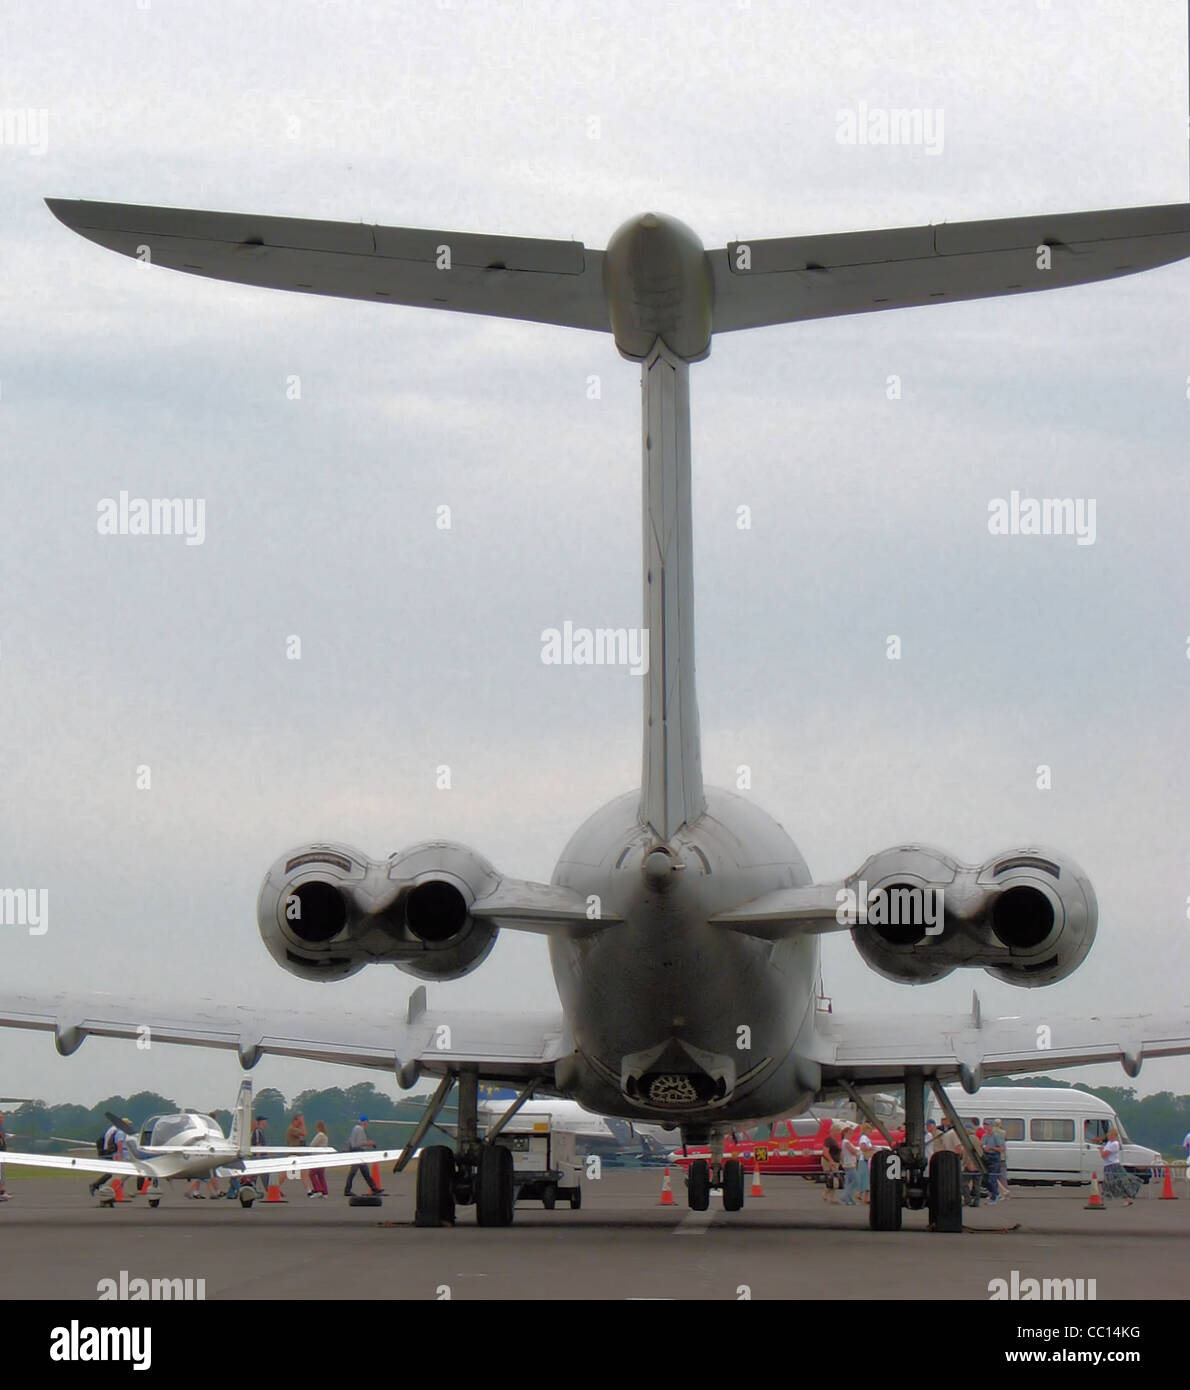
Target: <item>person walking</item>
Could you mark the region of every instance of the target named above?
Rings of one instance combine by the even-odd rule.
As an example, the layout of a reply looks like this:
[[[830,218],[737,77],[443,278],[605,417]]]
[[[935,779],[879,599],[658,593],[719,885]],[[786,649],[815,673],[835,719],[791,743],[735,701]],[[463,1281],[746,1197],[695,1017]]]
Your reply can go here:
[[[325,1169],[312,1169],[309,1174],[311,1185],[310,1196],[325,1198],[328,1194],[328,1190]],[[315,1132],[310,1141],[311,1146],[321,1148],[330,1146],[329,1135],[323,1122],[318,1120]]]
[[[845,1133],[841,1141],[841,1162],[844,1179],[842,1202],[847,1205],[856,1205],[856,1193],[858,1189],[858,1169],[859,1149],[854,1140],[855,1130]]]
[[[132,1128],[132,1121],[126,1117],[118,1123],[112,1122],[104,1133],[100,1142],[100,1157],[120,1159],[124,1159],[124,1146],[128,1133]],[[89,1184],[89,1191],[92,1196],[102,1187],[110,1182],[111,1178],[105,1174],[100,1174],[93,1183]]]
[[[981,1161],[983,1154],[983,1144],[974,1132],[968,1131],[969,1146],[962,1146],[962,1165],[965,1190],[963,1200],[965,1205],[978,1208],[983,1182],[984,1173]]]
[[[841,1161],[842,1153],[839,1135],[839,1125],[832,1124],[825,1138],[822,1159],[822,1164],[825,1177],[824,1185],[823,1200],[832,1205],[837,1204],[835,1193],[836,1187],[841,1181]]]
[[[365,1114],[361,1114],[358,1122],[353,1128],[349,1137],[348,1152],[360,1152],[377,1147],[369,1138],[366,1129],[369,1117]],[[360,1163],[348,1169],[344,1195],[348,1197],[352,1195],[352,1186],[356,1173],[361,1174],[368,1185],[373,1195],[384,1195],[384,1190],[374,1185],[367,1165]]]
[[[1126,1206],[1133,1204],[1133,1198],[1127,1194],[1121,1158],[1121,1147],[1117,1130],[1113,1126],[1109,1131],[1103,1147],[1100,1151],[1104,1164],[1103,1198],[1116,1197],[1124,1197]]]
[[[987,1187],[989,1204],[997,1204],[1006,1194],[1007,1183],[1003,1175],[1006,1162],[1006,1140],[1005,1133],[998,1119],[989,1119],[986,1125],[983,1141],[984,1154],[987,1167]]]
[[[306,1147],[307,1143],[307,1132],[303,1114],[299,1113],[294,1116],[286,1132],[286,1145],[294,1149]],[[303,1170],[301,1174],[305,1192],[308,1197],[312,1195],[313,1190],[308,1170]],[[277,1178],[278,1186],[284,1181],[284,1174],[279,1174]]]
[[[858,1195],[861,1202],[866,1205],[870,1204],[870,1163],[874,1147],[871,1135],[871,1126],[864,1124],[860,1126],[856,1142],[858,1153],[857,1169],[858,1185]]]

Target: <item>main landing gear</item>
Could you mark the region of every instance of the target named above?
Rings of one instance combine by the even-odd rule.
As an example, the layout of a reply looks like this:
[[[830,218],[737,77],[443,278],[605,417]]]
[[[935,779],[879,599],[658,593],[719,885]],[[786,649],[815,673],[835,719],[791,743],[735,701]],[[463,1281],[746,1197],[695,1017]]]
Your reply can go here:
[[[879,1150],[871,1159],[869,1221],[872,1230],[892,1231],[901,1230],[903,1209],[928,1210],[931,1230],[938,1233],[958,1233],[962,1231],[962,1166],[960,1154],[946,1150],[932,1153],[927,1169],[924,1158],[924,1076],[911,1073],[905,1079],[906,1136],[904,1142],[895,1153],[888,1150]]]
[[[711,1190],[721,1190],[724,1211],[742,1211],[745,1198],[745,1181],[743,1165],[738,1159],[723,1159],[724,1140],[722,1135],[712,1135],[710,1139],[711,1159],[695,1159],[690,1163],[687,1178],[687,1201],[691,1211],[706,1211],[709,1207]],[[696,1142],[684,1131],[683,1143]]]
[[[515,1186],[512,1150],[492,1141],[501,1125],[494,1126],[485,1141],[478,1137],[478,1076],[475,1070],[461,1070],[458,1079],[457,1152],[442,1144],[423,1149],[418,1160],[415,1224],[420,1227],[435,1227],[455,1223],[457,1206],[475,1205],[478,1226],[505,1227],[513,1223],[515,1204]],[[450,1089],[450,1078],[446,1078],[433,1100],[406,1153],[411,1151],[432,1121]],[[530,1084],[502,1119],[506,1121],[533,1092]],[[404,1165],[404,1154],[397,1167]]]

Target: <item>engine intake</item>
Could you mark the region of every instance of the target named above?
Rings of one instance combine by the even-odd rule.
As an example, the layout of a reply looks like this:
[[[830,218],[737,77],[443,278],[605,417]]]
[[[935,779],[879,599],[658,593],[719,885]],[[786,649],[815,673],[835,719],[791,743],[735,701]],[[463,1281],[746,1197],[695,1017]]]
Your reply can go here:
[[[446,842],[425,843],[378,862],[340,845],[311,845],[278,860],[265,878],[258,901],[258,926],[267,948],[282,967],[302,977],[321,980],[347,978],[369,963],[391,964],[422,979],[457,979],[473,970],[490,952],[498,931],[493,924],[472,916],[471,907],[496,886],[499,877],[488,863],[466,847]]]
[[[921,983],[939,980],[957,968],[980,968],[1008,983],[1030,987],[1062,980],[1081,964],[1093,943],[1097,925],[1097,904],[1093,890],[1083,871],[1071,861],[1037,850],[1010,851],[976,866],[965,865],[941,851],[911,844],[884,851],[868,860],[848,884],[860,908],[852,934],[862,958],[878,973],[897,982]],[[929,903],[938,909],[930,921]]]

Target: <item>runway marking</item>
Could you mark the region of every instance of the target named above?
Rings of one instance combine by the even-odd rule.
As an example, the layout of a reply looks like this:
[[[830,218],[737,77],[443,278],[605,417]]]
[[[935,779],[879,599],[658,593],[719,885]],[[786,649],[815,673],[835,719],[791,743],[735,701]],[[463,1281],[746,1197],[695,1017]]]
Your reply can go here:
[[[717,1214],[712,1208],[705,1211],[690,1211],[674,1230],[674,1235],[703,1236]]]

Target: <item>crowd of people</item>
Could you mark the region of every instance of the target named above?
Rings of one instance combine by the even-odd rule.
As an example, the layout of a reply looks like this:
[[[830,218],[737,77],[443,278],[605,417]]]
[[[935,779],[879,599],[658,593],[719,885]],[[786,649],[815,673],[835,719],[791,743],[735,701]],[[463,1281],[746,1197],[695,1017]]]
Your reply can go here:
[[[285,1147],[292,1149],[332,1147],[325,1123],[317,1120],[313,1135],[309,1135],[304,1116],[300,1112],[293,1117],[285,1136]],[[185,1194],[190,1199],[237,1198],[242,1184],[240,1178],[232,1175],[225,1191],[218,1177],[213,1175],[207,1179],[194,1179]],[[304,1169],[300,1174],[306,1197],[325,1198],[329,1195],[325,1168]],[[377,1147],[367,1134],[368,1115],[360,1116],[349,1137],[348,1152],[359,1152]],[[362,1176],[373,1195],[384,1195],[384,1190],[374,1183],[368,1165],[361,1163],[348,1169],[344,1194],[351,1197],[353,1183],[357,1175]],[[250,1143],[254,1149],[267,1147],[267,1117],[255,1116]],[[278,1172],[272,1179],[281,1189],[287,1179],[285,1174]]]
[[[1007,1139],[999,1119],[987,1120],[969,1133],[970,1149],[965,1149],[955,1128],[944,1118],[941,1122],[927,1121],[923,1150],[927,1167],[934,1151],[952,1151],[961,1154],[965,1205],[977,1205],[982,1195],[992,1205],[1011,1196],[1007,1179]],[[824,1184],[823,1200],[829,1204],[864,1205],[870,1203],[870,1168],[875,1149],[888,1147],[888,1143],[876,1127],[871,1124],[838,1122],[833,1123],[825,1140],[822,1161]]]

